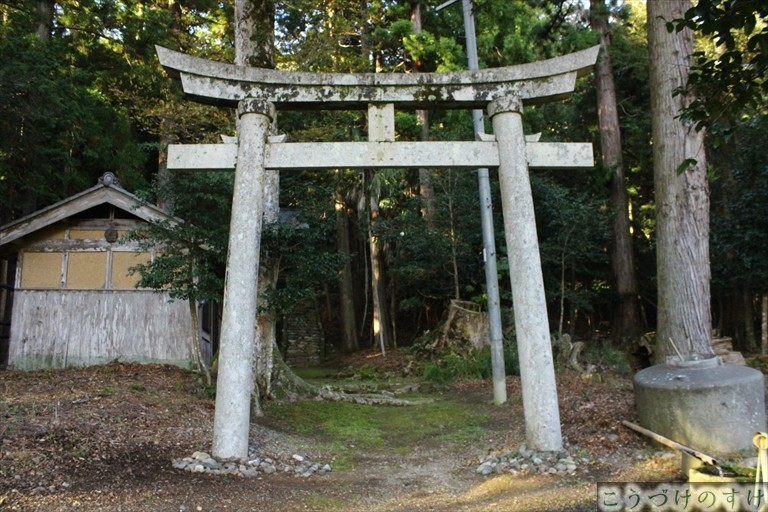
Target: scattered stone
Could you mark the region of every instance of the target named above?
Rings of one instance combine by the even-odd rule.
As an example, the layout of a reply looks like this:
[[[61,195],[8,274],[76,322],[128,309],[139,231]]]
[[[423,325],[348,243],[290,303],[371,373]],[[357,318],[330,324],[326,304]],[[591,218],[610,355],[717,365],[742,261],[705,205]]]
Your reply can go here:
[[[579,464],[590,464],[590,459],[586,457],[574,458],[567,451],[557,452],[539,452],[528,449],[526,445],[522,445],[516,449],[491,451],[485,458],[481,457],[476,468],[476,473],[483,476],[487,476],[494,473],[510,473],[514,475],[523,474],[562,475],[572,475],[577,472]]]
[[[315,475],[325,475],[331,471],[331,465],[311,461],[307,455],[298,453],[285,460],[275,457],[259,456],[255,449],[251,447],[248,458],[219,461],[206,452],[195,451],[191,456],[172,460],[172,466],[177,469],[198,473],[235,475],[242,477],[257,477],[264,474],[269,475],[279,471],[285,474],[294,474],[294,476],[308,478]]]

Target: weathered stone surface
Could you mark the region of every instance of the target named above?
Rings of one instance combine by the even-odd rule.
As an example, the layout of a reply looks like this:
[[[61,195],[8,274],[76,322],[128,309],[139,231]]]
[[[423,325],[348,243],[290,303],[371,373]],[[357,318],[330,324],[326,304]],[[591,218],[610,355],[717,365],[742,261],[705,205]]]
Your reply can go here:
[[[567,451],[559,452],[539,451],[529,450],[526,445],[522,445],[518,448],[503,452],[495,452],[480,460],[476,470],[477,475],[486,476],[499,473],[524,474],[532,473],[546,475],[572,475],[577,472],[578,466],[574,458]],[[591,464],[590,458],[579,458],[579,464]]]
[[[493,128],[499,144],[499,181],[501,192],[506,244],[510,267],[514,270],[510,275],[519,358],[526,429],[526,439],[532,448],[543,450],[560,450],[563,445],[557,397],[552,350],[531,187],[525,154],[525,141],[520,112],[503,110],[514,105],[498,104],[492,110],[495,114],[492,118]]]
[[[224,293],[224,305],[220,345],[213,441],[213,454],[221,458],[247,457],[252,381],[253,337],[257,307],[259,255],[265,179],[264,154],[270,123],[270,117],[263,113],[246,113],[240,117],[240,137],[249,143],[238,144],[238,159],[240,163],[236,170],[229,238],[229,248]]]
[[[268,99],[279,109],[313,108],[318,109],[341,108],[366,108],[366,103],[393,103],[411,108],[428,108],[439,104],[441,108],[484,108],[495,97],[516,96],[528,103],[540,103],[561,99],[574,90],[576,76],[589,72],[594,64],[600,47],[596,46],[585,50],[547,60],[514,66],[473,71],[446,73],[395,74],[381,73],[344,74],[291,72],[239,66],[197,58],[161,47],[156,47],[161,63],[172,77],[181,78],[185,93],[197,101],[235,107],[242,98]]]
[[[172,460],[172,466],[177,469],[197,473],[205,473],[215,475],[235,475],[241,477],[254,477],[273,474],[279,472],[286,474],[293,474],[298,477],[308,478],[316,475],[321,476],[330,473],[332,469],[330,464],[311,461],[310,457],[302,453],[294,454],[282,461],[278,461],[277,457],[257,456],[255,451],[252,447],[249,451],[249,457],[238,461],[217,459],[205,452],[195,452],[190,456]]]
[[[283,170],[300,170],[346,168],[414,168],[427,167],[460,168],[495,167],[499,166],[498,147],[496,141],[453,141],[449,142],[345,142],[323,143],[271,143],[267,145],[265,163],[266,169]],[[201,144],[193,145],[173,144],[168,147],[168,170],[234,170],[237,154],[237,146],[229,144]],[[591,167],[595,164],[591,143],[544,143],[528,142],[525,147],[525,154],[529,168]],[[312,153],[312,160],[306,157]]]
[[[639,371],[634,378],[635,395],[641,425],[650,430],[682,444],[715,456],[726,456],[753,449],[752,440],[753,433],[766,430],[766,413],[764,398],[764,378],[761,372],[751,368],[720,363],[718,358],[699,361],[697,365],[679,366],[658,365]]]

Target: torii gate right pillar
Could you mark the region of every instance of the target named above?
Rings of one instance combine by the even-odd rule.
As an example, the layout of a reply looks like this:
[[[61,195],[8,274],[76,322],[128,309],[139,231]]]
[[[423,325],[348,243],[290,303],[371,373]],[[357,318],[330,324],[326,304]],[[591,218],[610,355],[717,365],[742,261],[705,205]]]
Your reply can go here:
[[[559,451],[563,447],[554,368],[546,303],[532,196],[526,156],[526,145],[521,118],[522,102],[519,98],[501,98],[491,102],[488,108],[499,151],[499,175],[506,243],[509,260],[518,353],[519,358],[527,441],[531,448],[544,451]]]

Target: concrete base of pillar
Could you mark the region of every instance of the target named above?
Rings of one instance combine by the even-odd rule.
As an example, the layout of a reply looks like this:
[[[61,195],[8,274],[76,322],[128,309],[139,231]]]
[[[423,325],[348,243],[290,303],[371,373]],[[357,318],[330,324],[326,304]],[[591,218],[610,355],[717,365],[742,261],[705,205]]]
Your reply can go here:
[[[718,356],[707,359],[695,361],[681,361],[676,358],[663,365],[657,365],[638,372],[634,379],[635,396],[641,425],[650,430],[675,441],[716,457],[730,458],[748,454],[754,456],[755,449],[751,441],[755,433],[766,429],[765,391],[763,373],[748,367],[723,364]]]

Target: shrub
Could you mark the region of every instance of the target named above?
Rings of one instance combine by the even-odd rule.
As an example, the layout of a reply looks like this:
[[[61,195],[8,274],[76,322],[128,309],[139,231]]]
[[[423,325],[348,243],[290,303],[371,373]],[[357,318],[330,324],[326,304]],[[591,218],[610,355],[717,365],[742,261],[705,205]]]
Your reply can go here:
[[[445,384],[462,379],[486,379],[492,377],[492,368],[491,351],[489,346],[485,346],[480,351],[471,349],[464,353],[449,352],[431,362],[427,363],[425,367],[423,377],[426,381],[438,384]],[[505,373],[509,375],[519,375],[519,363],[516,346],[513,342],[504,342],[504,351]]]
[[[516,344],[512,341],[505,341],[503,346],[505,373],[507,375],[519,375],[520,371],[519,366],[519,361]],[[492,362],[490,346],[486,346],[479,352],[476,364],[476,368],[480,378],[492,378]]]

